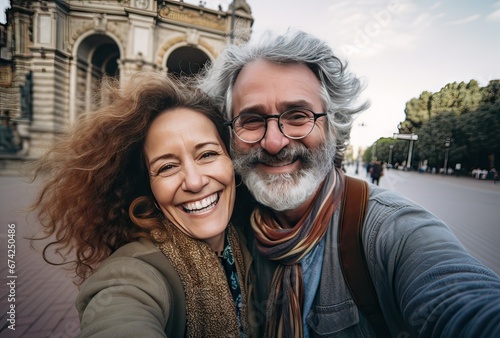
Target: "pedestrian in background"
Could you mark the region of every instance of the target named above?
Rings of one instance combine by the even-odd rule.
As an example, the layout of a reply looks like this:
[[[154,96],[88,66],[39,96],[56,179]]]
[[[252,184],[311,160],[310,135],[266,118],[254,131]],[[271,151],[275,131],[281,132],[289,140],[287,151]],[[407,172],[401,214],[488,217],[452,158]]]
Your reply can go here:
[[[379,184],[379,182],[382,175],[383,177],[383,169],[382,165],[380,161],[375,161],[372,166],[370,170],[370,176],[372,180],[372,184],[380,185]]]
[[[498,173],[496,169],[496,167],[495,169],[494,167],[490,169],[491,178],[495,184],[498,180]]]

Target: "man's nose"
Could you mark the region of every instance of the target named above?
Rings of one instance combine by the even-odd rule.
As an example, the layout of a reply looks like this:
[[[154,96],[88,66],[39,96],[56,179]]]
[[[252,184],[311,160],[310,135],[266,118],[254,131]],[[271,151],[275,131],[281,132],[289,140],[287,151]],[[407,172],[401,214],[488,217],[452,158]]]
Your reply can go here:
[[[264,137],[260,142],[261,147],[271,154],[276,154],[284,147],[290,143],[290,141],[281,131],[278,124],[280,120],[272,118],[267,121],[267,129],[266,133]]]

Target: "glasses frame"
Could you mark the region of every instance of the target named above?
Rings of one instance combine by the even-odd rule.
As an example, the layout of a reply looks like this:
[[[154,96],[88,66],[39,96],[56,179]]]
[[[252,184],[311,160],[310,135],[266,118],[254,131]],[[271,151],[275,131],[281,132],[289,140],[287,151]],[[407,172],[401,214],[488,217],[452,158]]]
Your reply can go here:
[[[314,113],[311,109],[303,107],[295,107],[297,108],[290,109],[282,113],[278,114],[266,115],[262,115],[255,113],[244,114],[236,116],[232,120],[224,122],[224,125],[229,126],[233,131],[236,136],[243,142],[251,144],[259,142],[264,138],[267,132],[268,120],[274,118],[278,119],[278,126],[281,133],[287,138],[296,140],[304,138],[310,134],[314,128],[316,123],[317,119],[324,116],[328,116],[326,112],[320,113]],[[298,137],[293,137],[286,135],[282,128],[281,119],[282,116],[293,111],[305,111],[310,112],[313,116],[313,126],[310,131],[306,134],[302,136]],[[253,115],[258,116],[264,119],[264,132],[262,136],[258,140],[254,141],[248,141],[241,138],[236,132],[234,125],[235,121],[241,116],[251,116]]]

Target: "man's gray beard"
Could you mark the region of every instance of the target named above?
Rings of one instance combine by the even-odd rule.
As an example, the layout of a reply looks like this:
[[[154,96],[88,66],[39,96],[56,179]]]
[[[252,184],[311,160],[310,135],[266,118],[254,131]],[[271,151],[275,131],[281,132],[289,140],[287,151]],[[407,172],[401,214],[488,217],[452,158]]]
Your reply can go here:
[[[300,206],[315,193],[329,172],[333,169],[336,150],[336,144],[334,137],[329,137],[320,148],[308,149],[302,143],[292,147],[285,147],[277,155],[271,155],[261,148],[252,149],[247,153],[236,151],[232,145],[232,154],[235,171],[241,176],[243,181],[258,202],[276,211],[292,210]],[[292,162],[292,159],[299,159],[301,163],[300,171],[289,174],[269,174],[259,171],[256,167],[257,163]]]

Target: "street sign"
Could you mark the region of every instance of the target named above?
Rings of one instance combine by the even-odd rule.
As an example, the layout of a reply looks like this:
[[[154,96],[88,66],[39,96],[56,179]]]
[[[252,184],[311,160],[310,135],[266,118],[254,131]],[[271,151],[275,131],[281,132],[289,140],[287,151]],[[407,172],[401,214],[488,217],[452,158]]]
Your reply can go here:
[[[402,134],[394,133],[393,136],[394,139],[399,139],[408,140],[410,141],[408,155],[407,166],[406,164],[407,170],[411,170],[411,165],[413,146],[413,141],[419,140],[418,139],[418,135],[412,133],[410,134]]]
[[[414,134],[402,134],[394,133],[393,136],[394,139],[398,139],[409,140],[415,141],[418,140],[418,135]]]

